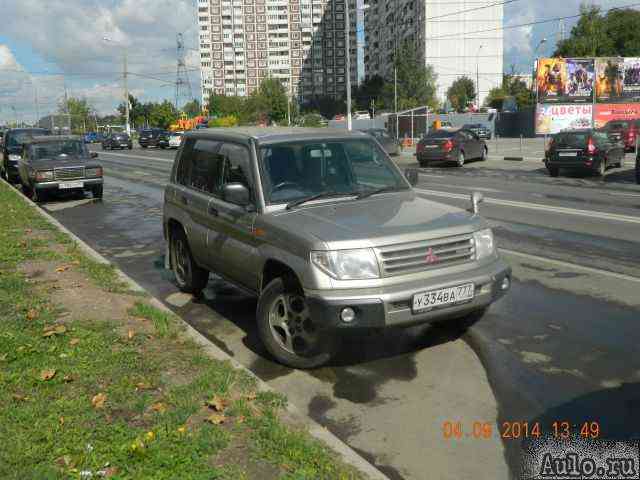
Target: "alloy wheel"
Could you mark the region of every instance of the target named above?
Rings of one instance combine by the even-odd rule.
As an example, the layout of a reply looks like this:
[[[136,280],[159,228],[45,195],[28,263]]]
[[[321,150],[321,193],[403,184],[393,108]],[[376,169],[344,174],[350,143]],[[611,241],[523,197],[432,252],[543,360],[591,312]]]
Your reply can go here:
[[[189,254],[185,243],[183,239],[179,238],[174,240],[174,264],[175,266],[174,271],[177,280],[180,285],[186,284],[190,270],[190,263]]]
[[[284,293],[276,297],[269,309],[268,320],[271,334],[280,347],[291,354],[298,355],[309,353],[317,343],[317,332],[315,326],[310,317],[310,313],[305,300],[301,295]]]

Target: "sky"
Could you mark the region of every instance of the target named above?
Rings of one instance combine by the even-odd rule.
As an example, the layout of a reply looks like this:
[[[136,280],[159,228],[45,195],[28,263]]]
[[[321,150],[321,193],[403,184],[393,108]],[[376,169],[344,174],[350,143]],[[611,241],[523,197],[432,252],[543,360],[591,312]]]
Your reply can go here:
[[[197,14],[197,0],[0,0],[0,10],[4,18],[0,32],[0,124],[15,120],[32,122],[39,111],[40,117],[56,111],[58,103],[67,95],[86,98],[99,114],[113,113],[123,98],[122,76],[124,52],[128,55],[129,87],[132,94],[143,101],[175,100],[176,35],[183,32],[186,48],[186,64],[194,97],[199,97],[200,85]],[[504,69],[509,72],[512,64],[521,73],[528,72],[533,61],[535,48],[543,37],[548,40],[538,51],[539,57],[553,53],[560,26],[558,21],[532,26],[513,28],[508,27],[577,13],[582,0],[513,0],[505,5],[505,50]],[[632,0],[600,0],[592,2],[605,9],[633,4]],[[567,36],[576,20],[565,21]],[[498,0],[482,0],[489,4]]]

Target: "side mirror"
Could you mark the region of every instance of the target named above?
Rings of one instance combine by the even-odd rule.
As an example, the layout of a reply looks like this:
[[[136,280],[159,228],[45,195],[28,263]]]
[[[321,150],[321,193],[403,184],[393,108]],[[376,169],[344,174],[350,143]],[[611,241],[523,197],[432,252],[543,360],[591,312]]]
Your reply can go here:
[[[473,192],[471,195],[471,205],[472,203],[471,212],[476,216],[479,212],[479,204],[483,202],[484,201],[484,197],[482,193],[477,192]]]
[[[223,197],[225,201],[241,206],[245,207],[250,204],[250,193],[246,186],[240,183],[235,182],[226,184],[223,188]]]
[[[413,186],[417,186],[419,178],[419,173],[417,169],[409,168],[410,169],[405,169],[404,173],[405,177],[409,183]]]
[[[90,152],[90,158],[98,158],[98,152]]]

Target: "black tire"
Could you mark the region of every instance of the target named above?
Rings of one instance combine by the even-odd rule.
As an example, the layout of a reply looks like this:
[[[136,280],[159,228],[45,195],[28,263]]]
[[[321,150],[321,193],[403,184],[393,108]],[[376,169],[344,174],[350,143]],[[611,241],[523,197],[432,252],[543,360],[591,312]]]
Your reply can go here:
[[[182,229],[176,229],[172,234],[170,240],[170,255],[172,268],[174,272],[177,285],[182,292],[199,295],[206,286],[208,282],[209,272],[196,264],[191,253],[186,235]]]
[[[559,175],[559,168],[557,167],[550,166],[546,168],[548,168],[549,174],[552,177],[558,177]]]
[[[429,166],[429,161],[425,160],[419,160],[419,163],[420,167],[424,168],[428,168]]]
[[[92,190],[93,198],[100,199],[104,198],[103,197],[103,185],[99,185],[92,188]]]
[[[635,167],[635,175],[636,183],[639,184],[640,184],[640,159],[638,158],[636,158]]]
[[[606,174],[606,159],[602,159],[600,162],[596,171],[596,175],[601,178],[604,178]]]
[[[480,159],[482,161],[486,161],[487,159],[488,153],[488,149],[485,145],[483,148],[482,155]]]
[[[259,299],[256,313],[258,332],[261,340],[270,354],[279,362],[292,368],[307,369],[318,367],[328,362],[333,356],[335,343],[328,333],[317,328],[310,317],[308,308],[303,293],[295,280],[286,281],[282,278],[276,278],[270,282],[262,292]]]
[[[460,151],[457,158],[455,166],[459,168],[463,167],[465,162],[465,156],[463,151]]]
[[[132,150],[132,145],[129,145],[128,148],[130,150]]]

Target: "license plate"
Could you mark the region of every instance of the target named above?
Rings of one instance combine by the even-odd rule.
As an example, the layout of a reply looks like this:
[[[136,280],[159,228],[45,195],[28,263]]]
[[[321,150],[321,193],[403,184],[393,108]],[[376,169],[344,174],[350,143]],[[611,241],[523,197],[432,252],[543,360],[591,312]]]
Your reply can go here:
[[[577,153],[575,152],[559,152],[559,156],[562,157],[576,157],[577,155]]]
[[[434,307],[456,303],[469,300],[474,297],[474,283],[442,289],[425,292],[414,295],[413,300],[413,311],[418,312],[430,309]]]
[[[59,183],[59,189],[68,189],[83,188],[84,186],[84,182],[82,181],[73,181],[71,182],[63,182]]]
[[[438,148],[438,145],[425,145],[425,148],[429,149],[433,149]]]

